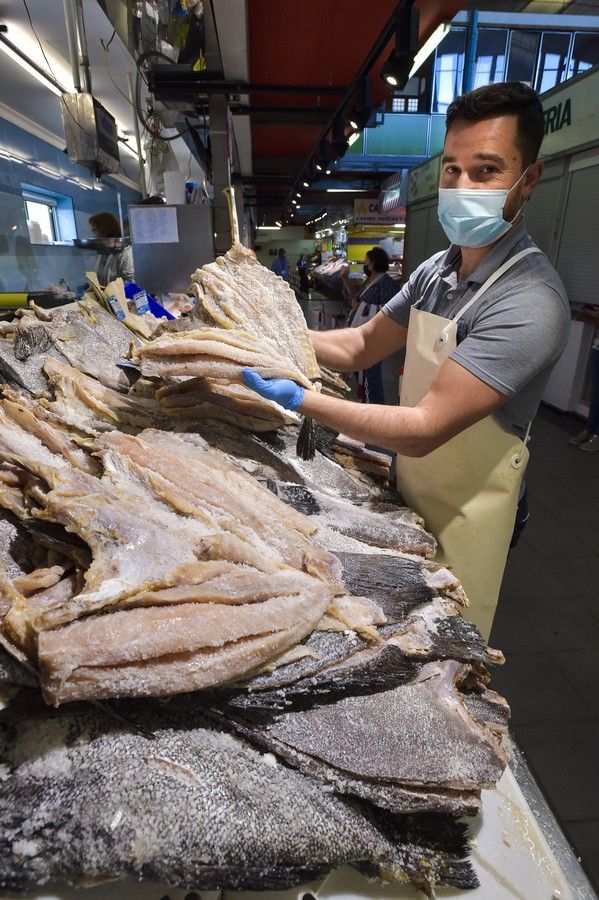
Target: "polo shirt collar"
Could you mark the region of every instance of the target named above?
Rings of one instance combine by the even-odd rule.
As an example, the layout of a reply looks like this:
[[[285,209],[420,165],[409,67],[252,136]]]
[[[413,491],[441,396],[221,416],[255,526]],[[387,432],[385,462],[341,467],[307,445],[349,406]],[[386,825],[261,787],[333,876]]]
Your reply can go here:
[[[499,267],[503,262],[511,256],[515,248],[528,234],[524,217],[520,222],[503,237],[484,258],[479,265],[467,278],[467,282],[483,284]],[[461,251],[459,246],[452,244],[438,263],[439,277],[446,278],[456,270]]]

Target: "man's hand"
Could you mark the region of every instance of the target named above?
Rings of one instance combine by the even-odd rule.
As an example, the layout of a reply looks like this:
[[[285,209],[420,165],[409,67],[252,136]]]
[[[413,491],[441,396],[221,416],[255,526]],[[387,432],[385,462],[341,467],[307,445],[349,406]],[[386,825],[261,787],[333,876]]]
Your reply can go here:
[[[274,401],[287,410],[295,411],[304,402],[305,389],[291,380],[276,378],[263,379],[259,374],[248,368],[243,368],[242,375],[244,384],[266,399]]]

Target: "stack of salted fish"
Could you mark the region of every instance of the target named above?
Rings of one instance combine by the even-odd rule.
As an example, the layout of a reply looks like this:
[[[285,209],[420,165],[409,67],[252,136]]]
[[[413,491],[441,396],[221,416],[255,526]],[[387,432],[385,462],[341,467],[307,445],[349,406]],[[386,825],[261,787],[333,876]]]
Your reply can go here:
[[[94,883],[110,879],[147,879],[186,889],[281,889],[306,883],[344,864],[379,879],[411,882],[431,894],[436,884],[475,887],[463,817],[477,815],[481,789],[495,784],[506,764],[500,741],[510,713],[504,700],[488,688],[488,666],[503,661],[459,613],[467,601],[454,575],[434,562],[435,542],[416,515],[361,465],[343,466],[349,445],[324,443],[310,462],[296,458],[294,426],[253,434],[230,419],[210,417],[183,434],[171,431],[171,420],[146,379],[126,392],[52,354],[42,362],[47,391],[37,399],[14,385],[4,388],[0,402],[0,682],[7,703],[0,721],[3,773],[0,783],[0,888],[21,892],[48,882]],[[142,367],[178,357],[181,366],[219,364],[219,377],[196,370],[191,391],[203,390],[206,377],[227,397],[237,381],[221,367],[247,365],[260,354],[244,321],[245,339],[219,322],[230,338],[221,344],[248,354],[241,361],[228,351],[142,354]],[[274,351],[256,366],[304,373],[296,355]],[[224,289],[206,280],[212,294],[237,307]],[[176,398],[185,381],[162,384]],[[167,339],[180,349],[187,339],[184,333]],[[214,345],[213,335],[190,340]],[[240,268],[258,266],[241,256]]]

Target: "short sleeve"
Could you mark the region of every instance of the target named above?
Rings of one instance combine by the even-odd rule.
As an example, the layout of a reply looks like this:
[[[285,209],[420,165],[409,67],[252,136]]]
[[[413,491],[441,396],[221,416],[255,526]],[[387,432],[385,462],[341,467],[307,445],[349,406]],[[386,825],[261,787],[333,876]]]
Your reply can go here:
[[[399,324],[408,327],[411,306],[415,302],[414,289],[415,273],[413,273],[403,287],[386,302],[381,311],[390,318]]]
[[[563,299],[554,288],[544,283],[526,281],[516,285],[478,315],[466,337],[451,354],[451,358],[473,374],[508,398],[515,396],[537,375],[555,363],[564,349],[569,333],[570,317]]]

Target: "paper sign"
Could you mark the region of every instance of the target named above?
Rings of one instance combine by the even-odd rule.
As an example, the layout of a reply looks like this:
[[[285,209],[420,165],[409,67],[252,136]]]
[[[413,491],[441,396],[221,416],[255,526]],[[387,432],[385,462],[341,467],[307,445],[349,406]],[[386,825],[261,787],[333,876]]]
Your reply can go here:
[[[131,207],[130,212],[130,224],[132,240],[137,244],[170,243],[178,243],[179,239],[177,216],[177,211],[175,207],[150,205],[143,207]]]

